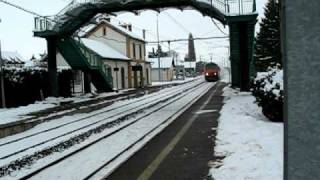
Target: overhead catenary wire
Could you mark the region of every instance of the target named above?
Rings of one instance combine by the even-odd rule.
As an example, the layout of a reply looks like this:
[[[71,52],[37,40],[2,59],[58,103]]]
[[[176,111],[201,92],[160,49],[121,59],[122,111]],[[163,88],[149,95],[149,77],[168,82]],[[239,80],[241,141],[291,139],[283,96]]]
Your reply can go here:
[[[41,14],[35,12],[22,7],[16,4],[11,3],[5,0],[0,0],[0,2],[4,3],[12,7],[16,8],[32,15],[42,17],[46,17],[42,15],[39,15]],[[102,38],[113,41],[121,43],[127,43],[124,41],[120,41],[116,39],[108,38],[104,36],[97,36],[93,34],[93,36],[98,38]],[[86,31],[81,29],[78,31],[86,33]],[[164,40],[166,41],[161,41],[162,43],[165,42],[170,41],[172,40]],[[48,18],[50,20],[55,21],[55,20]],[[68,14],[66,14],[69,16],[72,16]]]
[[[9,2],[5,0],[0,0],[0,2],[1,2],[15,8],[30,14],[34,16],[41,17],[43,17],[53,22],[58,23],[59,23],[57,20],[49,18],[50,17],[44,16],[38,13],[25,8],[16,4]],[[188,41],[188,39],[170,39],[166,40],[161,40],[159,41],[161,44],[169,42],[175,42]],[[189,33],[191,31],[189,31],[180,23],[176,20],[168,13],[166,13],[170,19],[171,19],[185,31]],[[192,38],[195,40],[202,40],[215,39],[228,38],[226,37],[201,37],[199,38]],[[117,40],[117,39],[108,38],[104,36],[99,36],[93,35],[98,38],[102,38],[120,43],[125,43],[127,42]],[[145,43],[152,44],[156,42],[150,41],[146,41],[147,42]],[[87,32],[81,29],[79,31],[86,33]],[[152,34],[150,30],[146,31],[150,34]],[[219,29],[221,31],[225,34],[220,28],[216,25]],[[67,14],[67,15],[72,17],[72,15]],[[141,29],[142,28],[136,27],[139,29]],[[217,24],[214,22],[213,20],[214,24]],[[166,45],[164,44],[164,46],[168,46]]]
[[[223,31],[214,20],[213,18],[210,18],[213,23],[222,34],[227,35],[229,35]]]
[[[164,12],[169,18],[184,30],[185,32],[190,33],[192,32],[190,31],[183,25],[169,14],[168,12]]]
[[[23,7],[9,2],[5,0],[0,0],[0,2],[1,2],[15,8],[23,11],[33,15],[36,16],[38,16],[45,17],[33,11],[27,9]]]
[[[226,39],[230,37],[228,36],[222,36],[218,37],[220,36],[216,36],[214,37],[205,37],[191,38],[192,41],[193,40],[202,40],[217,39]],[[178,42],[191,40],[189,39],[173,39],[169,40],[162,40],[158,42]],[[150,44],[157,43],[157,41],[149,41],[148,43]]]

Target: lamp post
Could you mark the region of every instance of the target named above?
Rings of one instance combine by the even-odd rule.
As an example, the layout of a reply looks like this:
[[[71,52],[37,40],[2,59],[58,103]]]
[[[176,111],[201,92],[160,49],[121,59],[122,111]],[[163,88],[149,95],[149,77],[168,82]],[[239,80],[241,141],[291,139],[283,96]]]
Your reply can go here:
[[[0,82],[1,90],[0,88],[1,92],[1,97],[2,103],[1,101],[2,107],[2,108],[6,108],[5,96],[4,85],[3,65],[2,53],[1,44],[1,40],[0,43]],[[2,20],[0,18],[0,24]]]
[[[1,40],[0,42],[0,80],[1,86],[0,84],[1,88],[1,100],[2,108],[6,108],[5,96],[4,81],[3,65],[2,53],[1,44]],[[1,19],[0,21],[1,23]]]
[[[116,73],[116,85],[117,89],[116,91],[118,94],[119,90],[118,79],[118,74],[119,70],[118,65],[116,60],[116,68],[114,68],[114,70]]]
[[[210,59],[211,64],[213,61],[213,53],[209,53]]]
[[[158,48],[157,52],[158,50],[157,56],[158,54],[158,74],[159,80],[160,82],[162,78],[161,77],[160,61],[161,51],[159,39],[159,16],[157,13],[157,42]]]

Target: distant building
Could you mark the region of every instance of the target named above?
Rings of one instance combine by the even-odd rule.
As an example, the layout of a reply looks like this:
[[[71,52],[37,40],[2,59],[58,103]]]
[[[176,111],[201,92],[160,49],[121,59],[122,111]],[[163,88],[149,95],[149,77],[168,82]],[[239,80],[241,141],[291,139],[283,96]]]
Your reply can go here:
[[[148,61],[151,62],[152,70],[152,80],[153,82],[166,81],[171,81],[173,80],[175,75],[174,58],[169,56],[170,57],[160,57],[160,78],[159,75],[159,65],[158,58],[148,58]]]
[[[196,62],[186,62],[186,61],[182,64],[184,64],[185,72],[186,77],[195,77],[196,75]]]
[[[22,57],[18,52],[6,51],[2,51],[1,54],[3,62],[3,65],[6,67],[24,67],[25,63]]]

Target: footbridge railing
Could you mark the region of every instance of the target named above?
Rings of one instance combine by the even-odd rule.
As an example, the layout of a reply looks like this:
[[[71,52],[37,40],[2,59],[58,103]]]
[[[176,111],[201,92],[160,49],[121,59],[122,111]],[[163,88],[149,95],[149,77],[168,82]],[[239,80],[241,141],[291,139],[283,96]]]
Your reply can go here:
[[[50,31],[54,31],[59,32],[62,24],[73,18],[71,12],[74,10],[84,8],[82,7],[93,5],[97,7],[97,8],[102,7],[107,4],[113,2],[117,2],[117,0],[74,0],[60,11],[57,15],[49,17],[50,16],[42,17],[35,17],[35,32]],[[236,16],[250,14],[255,13],[256,9],[256,0],[188,0],[183,0],[184,2],[204,4],[205,3],[212,6],[226,16]],[[124,4],[129,3],[144,3],[144,1],[134,0],[124,0],[120,2]],[[161,0],[151,0],[158,4]],[[174,1],[179,2],[179,0],[171,0]],[[150,1],[147,2],[150,3]]]
[[[66,19],[71,15],[67,13],[85,4],[87,5],[90,4],[94,4],[101,3],[101,0],[73,0],[60,11],[55,15],[53,16],[49,16],[35,17],[35,27],[34,32],[50,31],[54,30],[59,31],[59,23],[65,22]]]
[[[200,1],[205,2],[210,4],[226,15],[242,15],[251,14],[255,12],[256,12],[256,1],[254,0],[197,0]]]

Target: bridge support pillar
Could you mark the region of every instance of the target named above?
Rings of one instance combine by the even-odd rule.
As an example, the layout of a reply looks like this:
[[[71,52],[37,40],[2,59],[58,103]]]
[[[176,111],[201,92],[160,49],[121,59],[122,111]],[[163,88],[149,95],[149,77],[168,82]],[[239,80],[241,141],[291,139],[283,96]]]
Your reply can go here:
[[[57,50],[57,37],[55,36],[50,36],[46,38],[47,42],[48,58],[48,69],[49,87],[49,96],[56,97],[60,96],[59,95],[58,79],[57,68],[57,60],[56,56]]]
[[[250,80],[253,74],[253,55],[254,49],[253,47],[254,43],[255,25],[257,21],[257,13],[252,15],[232,16],[228,16],[227,18],[230,34],[230,50],[231,72],[231,81],[233,87],[239,87],[243,91],[249,91],[250,87]]]
[[[87,93],[91,93],[91,76],[89,72],[85,71],[84,72],[84,92]]]

